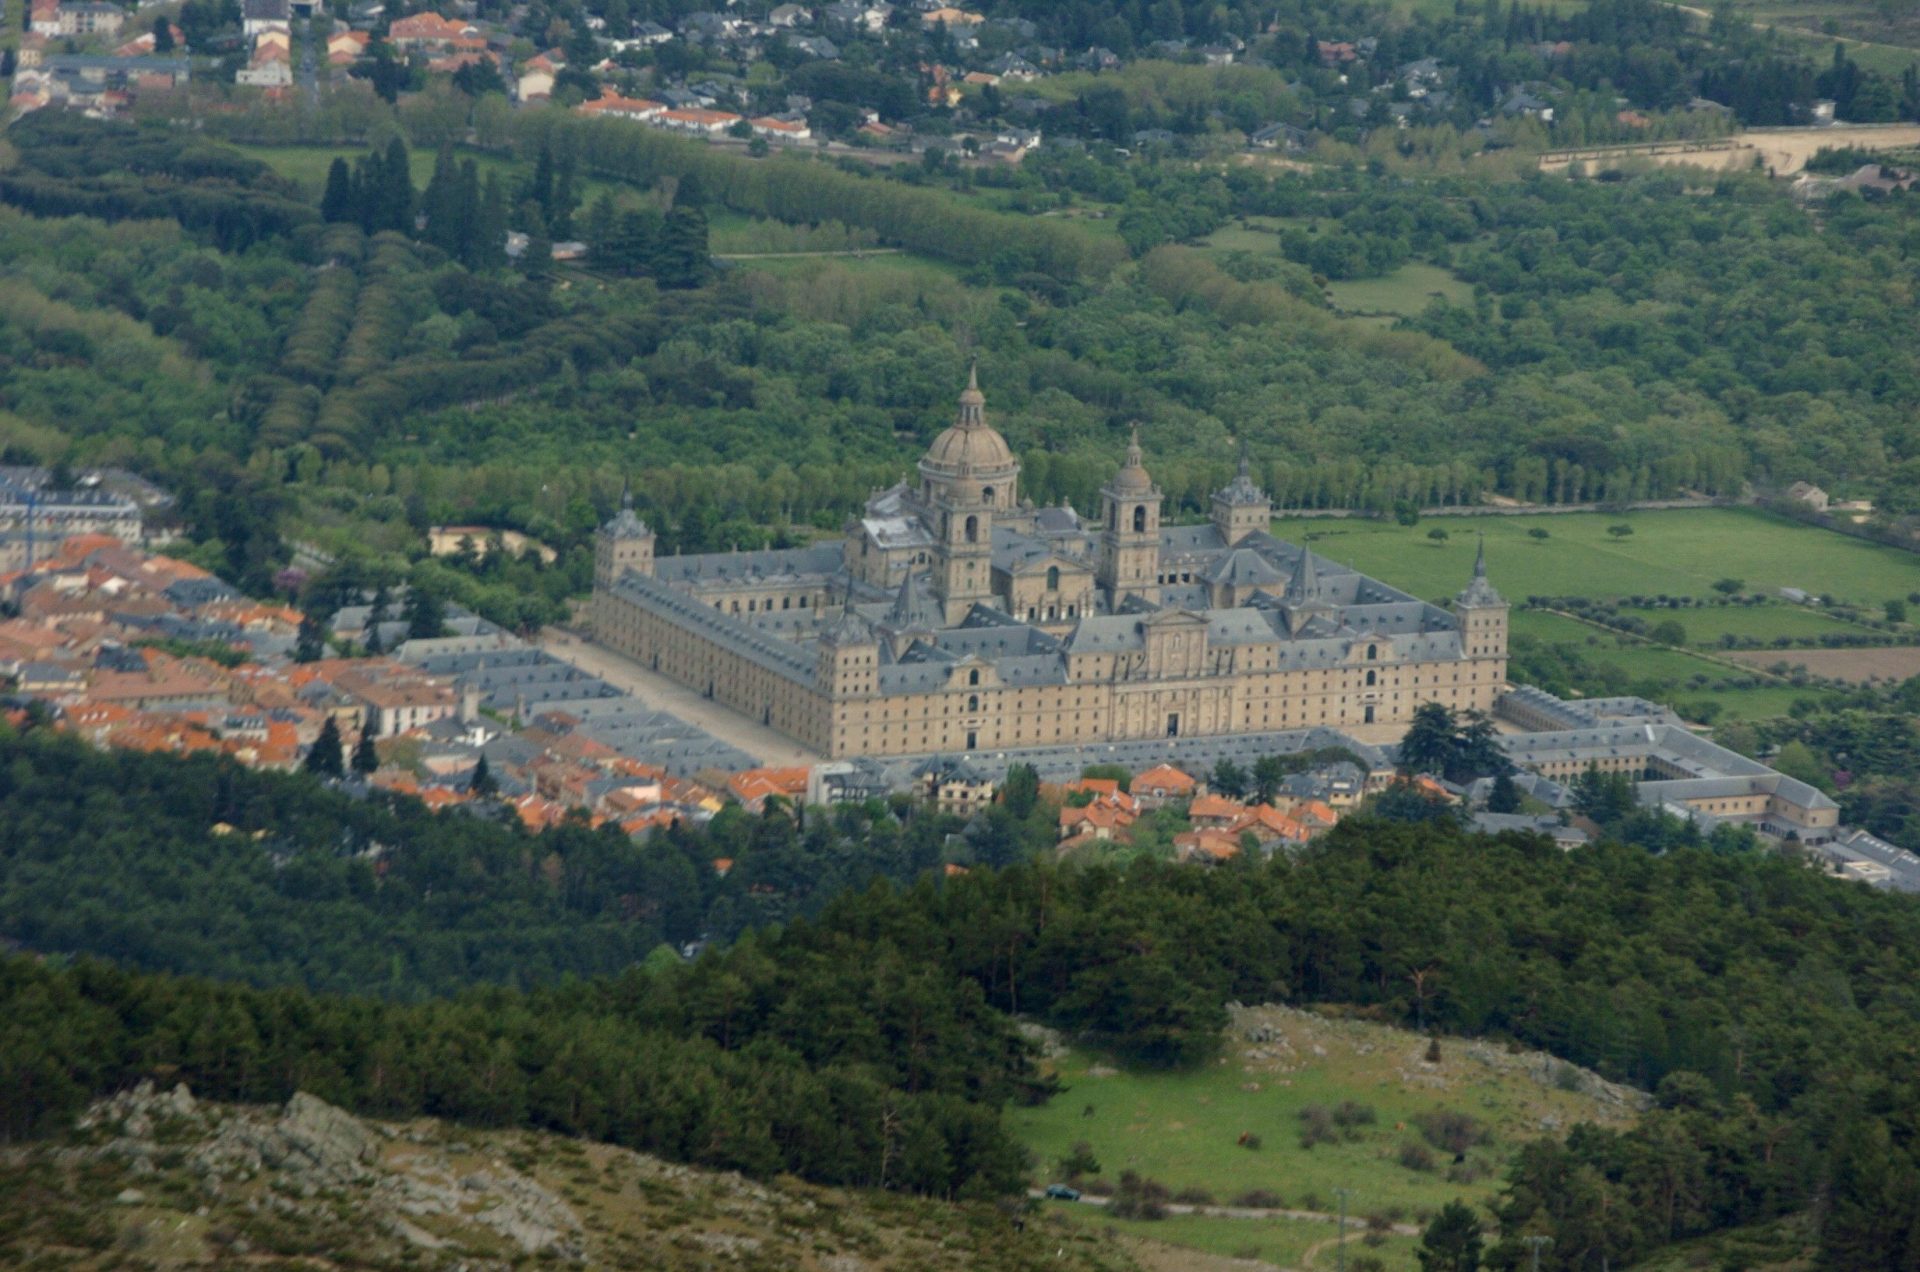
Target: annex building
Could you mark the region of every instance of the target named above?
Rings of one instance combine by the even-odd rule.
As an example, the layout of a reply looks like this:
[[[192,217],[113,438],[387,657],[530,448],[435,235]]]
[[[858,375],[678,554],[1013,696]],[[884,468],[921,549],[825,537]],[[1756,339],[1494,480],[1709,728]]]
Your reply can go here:
[[[1246,470],[1212,497],[1210,519],[1201,525],[1162,525],[1162,493],[1144,467],[1136,435],[1090,523],[1069,506],[1037,508],[1019,493],[1020,464],[988,419],[977,379],[970,377],[954,423],[936,439],[912,477],[872,496],[841,539],[790,550],[656,557],[655,536],[627,501],[597,535],[592,621],[597,641],[829,756],[949,753],[1407,722],[1422,701],[1488,712],[1505,685],[1509,609],[1487,579],[1483,551],[1465,589],[1443,609],[1271,536],[1271,503]]]

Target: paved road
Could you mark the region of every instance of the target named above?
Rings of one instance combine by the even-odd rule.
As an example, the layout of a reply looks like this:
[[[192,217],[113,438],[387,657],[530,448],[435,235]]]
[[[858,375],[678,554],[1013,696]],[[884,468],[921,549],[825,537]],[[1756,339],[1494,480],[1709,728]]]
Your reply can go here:
[[[557,628],[545,628],[538,637],[538,643],[554,655],[629,692],[652,709],[665,710],[755,757],[762,764],[781,766],[813,765],[825,758],[805,748],[793,740],[630,659]]]

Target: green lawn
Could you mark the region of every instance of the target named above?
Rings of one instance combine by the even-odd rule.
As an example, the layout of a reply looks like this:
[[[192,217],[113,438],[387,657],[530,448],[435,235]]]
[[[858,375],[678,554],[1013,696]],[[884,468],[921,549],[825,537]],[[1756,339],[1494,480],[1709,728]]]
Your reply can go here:
[[[1286,540],[1310,542],[1314,550],[1429,599],[1450,596],[1465,584],[1471,570],[1477,534],[1485,534],[1491,581],[1511,599],[1534,595],[1609,597],[1668,594],[1713,597],[1712,582],[1725,577],[1741,578],[1749,591],[1772,593],[1789,586],[1872,607],[1920,590],[1920,557],[1747,509],[1696,509],[1657,512],[1432,518],[1410,529],[1390,522],[1321,519],[1277,520],[1273,533]],[[1608,526],[1630,524],[1635,533],[1619,540],[1607,534]],[[1437,546],[1426,537],[1434,527],[1448,531],[1449,541]],[[1545,529],[1551,538],[1538,542],[1527,536],[1531,529]]]
[[[1454,305],[1465,305],[1472,300],[1472,287],[1443,268],[1423,262],[1410,262],[1388,275],[1378,278],[1330,282],[1327,288],[1337,308],[1348,313],[1414,315],[1423,311],[1437,293]]]

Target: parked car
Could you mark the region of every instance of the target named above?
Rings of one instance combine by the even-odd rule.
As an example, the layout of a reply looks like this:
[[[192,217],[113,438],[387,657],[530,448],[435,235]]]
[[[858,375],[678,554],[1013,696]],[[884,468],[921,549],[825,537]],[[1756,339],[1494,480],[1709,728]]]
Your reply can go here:
[[[1056,1184],[1046,1187],[1045,1192],[1045,1198],[1066,1201],[1077,1201],[1081,1199],[1080,1191],[1064,1184]]]

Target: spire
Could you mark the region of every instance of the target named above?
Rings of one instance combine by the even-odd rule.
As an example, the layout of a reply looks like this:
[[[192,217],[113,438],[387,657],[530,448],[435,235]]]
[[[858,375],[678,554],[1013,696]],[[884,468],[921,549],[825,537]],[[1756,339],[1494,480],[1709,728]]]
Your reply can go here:
[[[1486,564],[1484,538],[1482,533],[1479,540],[1472,576],[1468,585],[1459,595],[1458,602],[1465,605],[1496,606],[1505,603],[1488,578]]]
[[[630,476],[623,474],[623,487],[620,506],[623,510],[630,510],[633,506]]]
[[[1142,467],[1143,456],[1139,441],[1139,426],[1136,421],[1132,426],[1130,442],[1127,452],[1127,466],[1134,468]]]
[[[1238,479],[1251,482],[1249,446],[1243,437],[1240,442],[1238,466]]]
[[[984,395],[979,386],[977,374],[977,362],[970,363],[968,385],[959,398],[959,408],[956,421],[957,427],[965,429],[985,427]]]
[[[1297,602],[1317,599],[1318,591],[1318,582],[1311,551],[1303,548],[1300,563],[1289,583],[1286,592],[1286,599]]]

